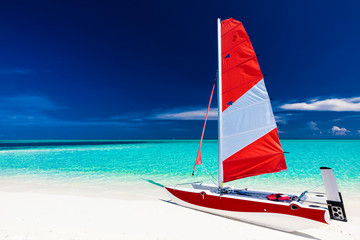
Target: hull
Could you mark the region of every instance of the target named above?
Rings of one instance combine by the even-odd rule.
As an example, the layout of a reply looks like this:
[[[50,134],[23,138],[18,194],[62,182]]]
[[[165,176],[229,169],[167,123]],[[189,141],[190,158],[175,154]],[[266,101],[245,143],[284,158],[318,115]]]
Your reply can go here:
[[[225,194],[220,195],[220,194],[209,190],[199,189],[189,189],[171,188],[165,187],[166,190],[171,197],[172,201],[182,206],[226,217],[272,228],[288,232],[321,226],[330,222],[330,218],[327,208],[306,206],[298,202],[279,202]]]

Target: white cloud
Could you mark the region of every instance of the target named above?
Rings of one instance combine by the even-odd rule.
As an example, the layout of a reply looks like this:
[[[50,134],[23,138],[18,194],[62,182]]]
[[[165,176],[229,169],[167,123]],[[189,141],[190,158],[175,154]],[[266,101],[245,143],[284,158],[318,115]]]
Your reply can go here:
[[[157,113],[151,117],[150,116],[151,119],[166,120],[204,120],[205,118],[207,109],[205,108],[191,108],[187,107],[189,108],[177,108]],[[286,124],[287,124],[288,120],[295,114],[289,113],[284,114],[278,113],[274,116],[277,123]],[[218,118],[218,112],[217,108],[210,108],[208,118],[208,120],[217,120]]]
[[[164,112],[156,114],[152,117],[153,119],[168,120],[204,120],[205,118],[207,109],[205,108],[198,108],[196,109],[174,109]],[[217,113],[217,108],[210,108],[208,118],[208,120],[217,120],[217,116],[218,112]]]
[[[280,113],[275,113],[274,115],[276,123],[285,124],[287,124],[288,120],[295,114],[287,113],[286,114]]]
[[[333,135],[344,136],[347,134],[345,133],[351,132],[345,128],[341,128],[337,126],[333,126],[331,130],[331,131]]]
[[[311,129],[316,131],[321,130],[316,126],[319,124],[315,123],[317,122],[311,121],[307,123],[310,128]]]
[[[334,111],[338,112],[347,111],[351,111],[360,112],[360,97],[355,97],[353,98],[333,98],[321,100],[317,99],[313,99],[307,102],[293,103],[285,104],[280,106],[281,109],[289,110],[293,110],[316,111]]]

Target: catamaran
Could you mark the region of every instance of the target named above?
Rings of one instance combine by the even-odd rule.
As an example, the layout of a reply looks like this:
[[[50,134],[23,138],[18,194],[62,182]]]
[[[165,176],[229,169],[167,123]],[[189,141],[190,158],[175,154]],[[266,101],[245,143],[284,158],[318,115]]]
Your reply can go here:
[[[337,185],[334,173],[332,169],[325,167],[320,168],[326,194],[305,191],[298,195],[294,194],[287,194],[270,191],[262,191],[228,187],[224,187],[224,183],[247,177],[283,171],[287,169],[284,154],[280,144],[277,128],[270,101],[264,82],[263,76],[259,66],[255,52],[242,23],[232,18],[222,21],[218,18],[218,71],[217,82],[218,104],[218,185],[211,185],[200,182],[188,183],[193,188],[186,188],[184,184],[179,184],[174,187],[164,187],[174,202],[179,205],[214,214],[260,225],[285,231],[294,231],[329,224],[331,220],[347,221],[342,197]],[[202,134],[195,166],[202,164],[201,151]],[[203,132],[205,128],[208,113],[207,111]]]

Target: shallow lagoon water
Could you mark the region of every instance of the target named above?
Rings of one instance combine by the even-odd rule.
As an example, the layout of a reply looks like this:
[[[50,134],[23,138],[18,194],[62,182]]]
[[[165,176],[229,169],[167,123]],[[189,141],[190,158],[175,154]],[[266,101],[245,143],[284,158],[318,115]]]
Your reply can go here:
[[[166,185],[196,181],[214,182],[217,177],[217,140],[203,140],[202,155],[204,166],[198,166],[194,177],[190,175],[195,161],[199,140],[114,140],[72,141],[68,140],[56,141],[43,141],[0,141],[0,180],[40,180],[64,182],[114,184],[142,182],[146,183],[153,182]],[[263,189],[274,188],[284,191],[298,191],[298,189],[310,189],[318,190],[316,186],[322,185],[322,181],[319,168],[324,166],[333,168],[341,191],[345,193],[360,194],[360,140],[282,140],[281,143],[285,154],[288,170],[283,172],[263,175],[243,179],[228,183],[233,186]]]

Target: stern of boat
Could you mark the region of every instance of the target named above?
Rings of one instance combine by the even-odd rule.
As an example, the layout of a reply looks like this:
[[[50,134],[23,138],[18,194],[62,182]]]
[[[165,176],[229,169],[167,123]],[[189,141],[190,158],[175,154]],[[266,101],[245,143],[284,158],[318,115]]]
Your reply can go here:
[[[332,220],[347,222],[347,219],[344,206],[343,200],[338,188],[333,170],[331,168],[325,167],[321,167],[320,169],[323,180],[324,185],[326,194],[326,200],[328,208],[328,211]]]

